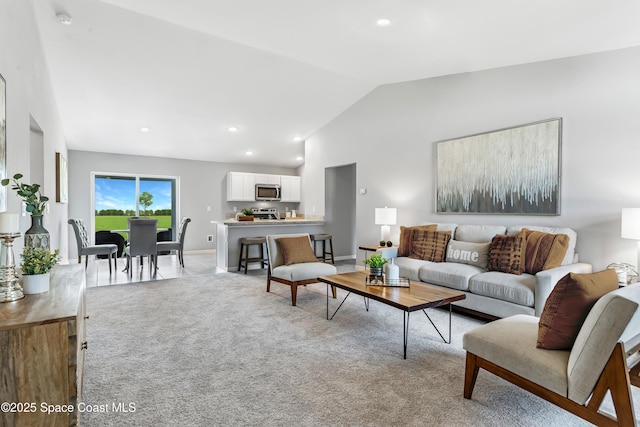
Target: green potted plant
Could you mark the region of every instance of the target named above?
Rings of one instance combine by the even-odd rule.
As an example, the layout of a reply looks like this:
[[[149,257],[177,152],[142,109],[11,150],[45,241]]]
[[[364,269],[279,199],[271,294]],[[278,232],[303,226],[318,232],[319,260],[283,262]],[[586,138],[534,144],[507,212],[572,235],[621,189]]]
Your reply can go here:
[[[36,246],[45,248],[49,248],[49,233],[43,226],[43,214],[49,198],[40,192],[41,184],[26,184],[20,181],[24,175],[17,173],[10,179],[2,179],[0,183],[3,187],[13,183],[11,189],[16,191],[17,195],[22,199],[26,206],[26,211],[31,214],[32,225],[25,233],[25,246]]]
[[[50,273],[51,269],[56,265],[59,259],[59,249],[52,252],[48,249],[39,247],[31,247],[25,246],[21,255],[22,261],[20,266],[21,268],[23,283],[22,285],[24,294],[34,294],[49,291]]]
[[[364,263],[369,266],[369,274],[370,278],[378,278],[382,276],[383,272],[383,266],[389,261],[379,253],[374,253],[369,257],[364,259]]]
[[[238,217],[238,220],[241,221],[252,221],[254,220],[253,211],[250,209],[244,209]]]

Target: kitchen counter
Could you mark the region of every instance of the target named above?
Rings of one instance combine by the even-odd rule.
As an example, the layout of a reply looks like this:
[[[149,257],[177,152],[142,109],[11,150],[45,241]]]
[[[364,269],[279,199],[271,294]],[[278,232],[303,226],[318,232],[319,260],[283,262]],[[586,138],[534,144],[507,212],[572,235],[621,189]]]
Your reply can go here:
[[[211,221],[213,223],[218,224],[222,224],[230,226],[267,226],[275,226],[298,225],[325,225],[325,220],[311,219],[298,218],[292,219],[288,218],[280,220],[270,219],[271,220],[263,219],[256,219],[253,221],[240,221],[233,219],[228,219],[222,222]]]
[[[263,237],[267,235],[294,234],[306,233],[310,234],[321,234],[326,233],[326,221],[320,219],[292,218],[281,220],[268,220],[256,219],[252,221],[238,221],[234,219],[229,219],[222,221],[211,221],[216,227],[216,249],[217,267],[225,271],[237,271],[240,253],[238,242],[240,238],[249,237]],[[259,246],[251,246],[249,258],[259,257]],[[251,263],[248,268],[260,268],[260,263]]]

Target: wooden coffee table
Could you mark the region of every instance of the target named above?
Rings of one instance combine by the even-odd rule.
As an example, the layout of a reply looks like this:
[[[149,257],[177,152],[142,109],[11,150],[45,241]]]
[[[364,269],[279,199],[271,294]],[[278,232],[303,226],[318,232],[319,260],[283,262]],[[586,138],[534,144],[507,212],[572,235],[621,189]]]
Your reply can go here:
[[[317,277],[319,281],[327,284],[327,319],[331,320],[351,293],[363,296],[365,300],[365,305],[367,312],[369,308],[369,298],[399,309],[403,311],[404,329],[404,357],[406,360],[408,336],[409,318],[411,312],[422,310],[445,343],[451,343],[451,303],[466,298],[464,293],[414,281],[411,282],[409,287],[372,286],[365,283],[367,273],[363,271],[357,271],[348,273]],[[449,338],[446,340],[424,309],[449,305]],[[329,317],[329,289],[331,285],[347,291],[348,293],[333,314]]]

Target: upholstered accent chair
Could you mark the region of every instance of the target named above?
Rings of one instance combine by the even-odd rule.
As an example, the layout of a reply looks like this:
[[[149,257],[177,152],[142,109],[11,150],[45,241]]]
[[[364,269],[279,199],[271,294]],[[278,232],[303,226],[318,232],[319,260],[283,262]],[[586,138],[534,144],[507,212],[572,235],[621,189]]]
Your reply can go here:
[[[115,244],[90,245],[87,231],[82,219],[74,218],[76,219],[69,219],[68,222],[73,228],[76,238],[78,257],[78,263],[81,263],[81,257],[85,255],[85,270],[88,266],[88,259],[90,255],[107,255],[108,257],[110,275],[112,272],[111,260],[113,259],[114,266],[117,270],[117,256],[118,246]]]
[[[271,280],[281,283],[291,287],[291,293],[292,305],[296,307],[297,299],[297,290],[298,286],[305,286],[309,284],[318,282],[317,277],[322,276],[336,274],[336,267],[327,263],[319,262],[312,249],[310,237],[308,233],[302,234],[272,235],[266,235],[267,250],[268,255],[267,292],[270,292]],[[278,239],[299,238],[301,237],[306,238],[309,248],[310,257],[307,261],[301,262],[291,262],[291,259],[286,260],[281,245],[278,244]],[[336,298],[336,290],[332,287],[333,297]],[[295,258],[299,253],[294,253],[292,257],[286,258]],[[306,245],[302,249],[306,252]]]
[[[191,220],[190,218],[185,217],[184,219],[183,217],[179,226],[177,240],[175,241],[163,241],[157,242],[157,249],[158,253],[173,250],[175,250],[180,265],[184,268],[184,260],[183,253],[184,243],[186,232],[187,227]]]
[[[129,226],[129,241],[126,252],[127,258],[127,265],[125,269],[131,278],[133,267],[133,258],[139,256],[148,256],[150,269],[153,269],[153,275],[157,274],[157,219],[143,218],[129,218],[128,222]]]
[[[482,368],[596,425],[603,426],[624,425],[635,426],[636,422],[630,385],[640,386],[639,370],[640,326],[640,283],[612,291],[599,298],[590,310],[570,350],[550,350],[536,347],[540,318],[527,315],[517,315],[491,322],[465,334],[463,338],[463,346],[467,351],[464,391],[464,398],[471,399],[478,372]],[[599,409],[608,391],[615,407],[615,416]]]

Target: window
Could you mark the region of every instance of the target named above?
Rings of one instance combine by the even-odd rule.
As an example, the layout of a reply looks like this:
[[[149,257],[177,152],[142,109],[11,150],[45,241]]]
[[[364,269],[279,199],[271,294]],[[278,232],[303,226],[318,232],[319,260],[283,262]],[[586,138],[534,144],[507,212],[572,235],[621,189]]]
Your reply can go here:
[[[94,179],[94,231],[100,231],[105,230],[118,232],[127,238],[128,218],[135,217],[146,217],[158,219],[158,229],[175,230],[177,213],[176,208],[176,196],[177,178],[95,174]],[[174,238],[170,230],[166,236],[168,240]]]

